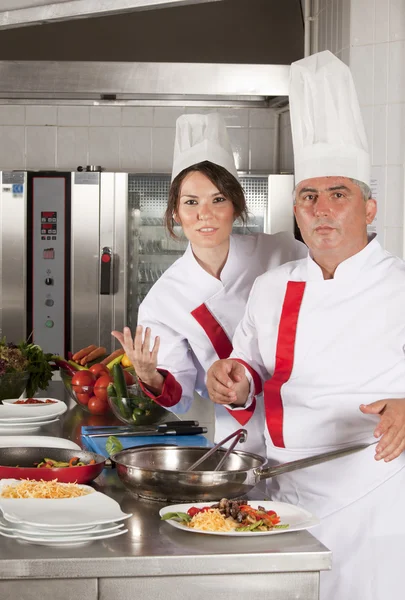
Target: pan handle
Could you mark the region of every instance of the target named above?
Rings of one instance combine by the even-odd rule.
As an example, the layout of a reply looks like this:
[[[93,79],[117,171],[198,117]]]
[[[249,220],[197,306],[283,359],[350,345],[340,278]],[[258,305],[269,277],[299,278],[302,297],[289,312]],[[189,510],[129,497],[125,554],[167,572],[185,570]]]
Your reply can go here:
[[[358,444],[341,449],[319,454],[302,459],[276,465],[260,467],[254,470],[254,475],[256,483],[264,479],[273,477],[296,470],[319,464],[357,452],[377,443],[377,441],[370,443],[364,443]]]

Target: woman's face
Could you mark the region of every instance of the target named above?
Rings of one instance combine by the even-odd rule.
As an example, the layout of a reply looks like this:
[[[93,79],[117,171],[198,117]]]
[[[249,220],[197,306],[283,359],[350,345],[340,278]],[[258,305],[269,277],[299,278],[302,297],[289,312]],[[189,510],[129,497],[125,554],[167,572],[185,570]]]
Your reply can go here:
[[[233,202],[221,194],[214,183],[199,171],[188,173],[181,184],[177,211],[174,215],[174,220],[182,226],[184,234],[193,246],[203,248],[213,248],[228,242],[235,217]]]

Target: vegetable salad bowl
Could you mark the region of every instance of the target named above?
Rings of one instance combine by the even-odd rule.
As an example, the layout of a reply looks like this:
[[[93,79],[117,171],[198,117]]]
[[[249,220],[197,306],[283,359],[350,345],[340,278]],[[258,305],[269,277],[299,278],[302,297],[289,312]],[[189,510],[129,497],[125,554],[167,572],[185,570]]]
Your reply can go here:
[[[108,395],[108,401],[112,411],[117,418],[126,424],[135,426],[142,425],[156,425],[163,421],[167,414],[167,410],[159,405],[144,394],[138,384],[135,384],[127,387],[128,392],[127,397],[122,397],[118,395]]]
[[[21,396],[25,389],[27,385],[29,378],[29,372],[15,372],[13,373],[7,373],[0,376],[0,401],[7,399],[17,399]]]

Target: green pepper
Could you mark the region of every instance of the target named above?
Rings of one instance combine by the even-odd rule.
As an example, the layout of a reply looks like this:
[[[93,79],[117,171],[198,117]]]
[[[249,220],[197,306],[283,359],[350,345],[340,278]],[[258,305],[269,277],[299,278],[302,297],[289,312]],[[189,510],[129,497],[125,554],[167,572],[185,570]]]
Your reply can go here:
[[[247,526],[236,528],[235,531],[239,531],[241,532],[248,531],[252,531],[256,529],[260,526],[263,525],[264,521],[263,520],[259,520]]]

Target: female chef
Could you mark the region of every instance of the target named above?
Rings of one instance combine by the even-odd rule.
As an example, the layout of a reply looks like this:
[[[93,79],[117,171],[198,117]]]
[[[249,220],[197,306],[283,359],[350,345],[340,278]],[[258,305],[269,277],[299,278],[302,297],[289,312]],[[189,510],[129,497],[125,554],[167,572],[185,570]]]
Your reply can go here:
[[[180,224],[189,243],[187,250],[157,281],[140,306],[137,327],[134,339],[129,328],[111,333],[120,341],[133,365],[145,393],[161,405],[176,413],[184,413],[189,409],[196,391],[209,402],[205,382],[206,371],[216,359],[228,357],[232,350],[231,342],[235,329],[243,314],[253,282],[262,273],[285,262],[306,256],[307,248],[287,233],[246,235],[232,235],[233,222],[238,218],[246,223],[247,211],[243,190],[239,183],[225,124],[217,113],[203,115],[183,115],[177,120],[173,172],[166,216],[167,230],[174,237],[173,225]],[[257,434],[263,430],[263,411],[258,399],[256,409],[253,404],[248,410],[229,410],[221,405],[215,404],[216,418],[215,439],[218,441],[242,426],[254,432],[243,445],[243,449],[260,453],[264,451],[264,437]],[[152,346],[152,334],[156,336]]]

